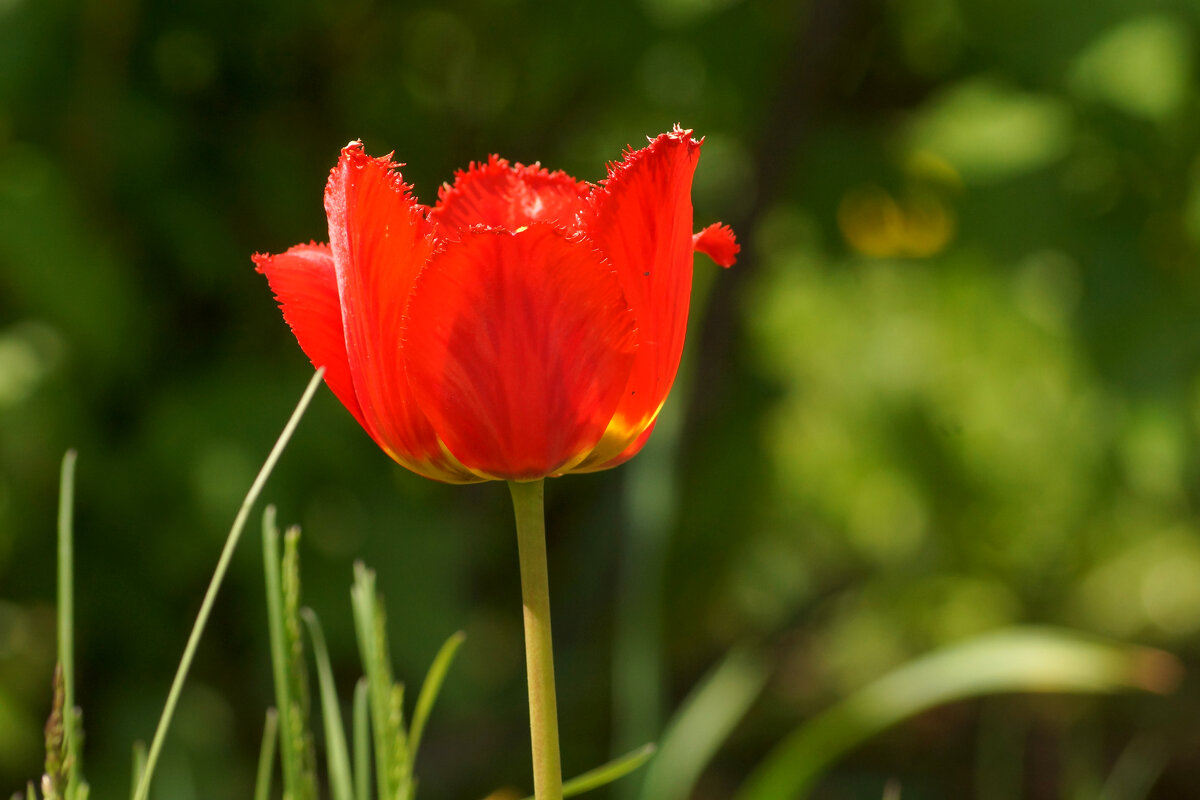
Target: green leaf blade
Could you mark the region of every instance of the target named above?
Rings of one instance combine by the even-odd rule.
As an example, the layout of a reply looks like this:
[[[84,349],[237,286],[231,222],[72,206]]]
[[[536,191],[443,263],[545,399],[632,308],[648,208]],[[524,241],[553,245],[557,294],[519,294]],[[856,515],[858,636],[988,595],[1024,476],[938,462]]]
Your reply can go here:
[[[1164,692],[1173,687],[1181,670],[1176,660],[1165,652],[1107,642],[1066,630],[1019,627],[988,633],[941,649],[915,659],[852,694],[817,717],[802,724],[773,749],[742,786],[735,800],[770,800],[803,796],[827,767],[853,747],[906,718],[934,706],[970,697],[1005,692],[1106,693],[1129,689]]]
[[[641,795],[644,800],[684,800],[713,756],[762,691],[768,674],[764,658],[748,648],[737,648],[730,652],[691,692],[664,732],[659,754],[647,772]]]
[[[271,707],[266,713],[255,784],[254,800],[270,800],[274,762],[279,733],[278,712]]]
[[[414,711],[409,734],[409,751],[411,760],[415,762],[424,729],[447,673],[459,649],[465,640],[465,633],[459,631],[448,638],[438,651],[422,685]]]
[[[655,743],[648,743],[637,749],[571,779],[563,783],[563,798],[573,797],[605,786],[637,770],[654,756],[657,749]],[[523,800],[535,800],[531,795]]]
[[[301,616],[308,629],[318,673],[318,683],[324,726],[326,750],[331,793],[334,800],[353,800],[350,763],[348,749],[328,652],[319,620],[311,609],[306,608],[301,611]]]

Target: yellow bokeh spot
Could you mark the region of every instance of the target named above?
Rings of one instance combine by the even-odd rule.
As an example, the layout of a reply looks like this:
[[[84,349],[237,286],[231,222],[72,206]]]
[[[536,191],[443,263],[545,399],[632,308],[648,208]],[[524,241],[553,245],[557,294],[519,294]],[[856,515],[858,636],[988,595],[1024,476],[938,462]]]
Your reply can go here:
[[[869,185],[848,191],[839,204],[838,213],[839,228],[849,245],[862,254],[877,258],[898,257],[924,258],[940,253],[954,237],[956,220],[952,210],[936,195],[930,192],[912,192],[899,201],[881,187]]]

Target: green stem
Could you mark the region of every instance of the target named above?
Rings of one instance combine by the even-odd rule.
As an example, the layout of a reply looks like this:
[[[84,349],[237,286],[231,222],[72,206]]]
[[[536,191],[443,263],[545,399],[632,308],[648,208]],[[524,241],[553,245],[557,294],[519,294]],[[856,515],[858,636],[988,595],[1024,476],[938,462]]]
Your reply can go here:
[[[536,800],[560,800],[563,796],[558,735],[544,519],[544,481],[539,480],[531,482],[509,482],[516,519],[522,588],[533,764],[534,792]]]
[[[78,790],[79,778],[78,727],[75,714],[73,603],[73,506],[76,451],[68,450],[63,459],[61,469],[59,514],[58,519],[58,657],[62,668],[64,691],[63,716],[67,757],[66,762],[68,777],[65,789],[68,800],[73,800]]]
[[[146,800],[156,764],[193,659],[212,607],[251,509],[295,429],[324,375],[324,368],[320,368],[313,376],[301,398],[246,496],[233,524],[204,597],[172,683],[148,753],[145,767],[134,793],[134,800]]]

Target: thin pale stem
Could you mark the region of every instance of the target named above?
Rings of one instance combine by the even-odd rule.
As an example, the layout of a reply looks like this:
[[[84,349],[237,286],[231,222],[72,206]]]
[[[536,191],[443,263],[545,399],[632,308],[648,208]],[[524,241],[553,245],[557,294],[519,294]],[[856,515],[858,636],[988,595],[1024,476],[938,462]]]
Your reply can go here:
[[[134,794],[134,800],[146,800],[155,766],[176,706],[213,604],[249,514],[263,487],[319,385],[324,373],[323,367],[314,374],[293,413],[246,496],[233,524],[202,602],[171,687],[148,754],[146,764]]]
[[[519,552],[523,602],[534,785],[535,800],[559,800],[563,797],[554,674],[544,516],[544,481],[538,480],[531,482],[508,482],[514,504]]]

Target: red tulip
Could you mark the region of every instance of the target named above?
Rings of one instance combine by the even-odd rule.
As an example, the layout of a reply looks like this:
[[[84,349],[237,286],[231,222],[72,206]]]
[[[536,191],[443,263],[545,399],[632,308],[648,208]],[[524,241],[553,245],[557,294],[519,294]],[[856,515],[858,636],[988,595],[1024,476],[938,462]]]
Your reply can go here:
[[[724,267],[732,264],[739,249],[729,228],[716,223],[693,235],[690,190],[701,143],[679,127],[611,165],[601,185],[494,157],[457,174],[454,186],[444,185],[434,208],[419,205],[389,158],[369,158],[358,141],[345,146],[324,192],[331,244],[298,245],[279,255],[255,255],[254,262],[267,278],[300,345],[314,365],[326,367],[326,383],[383,450],[401,465],[426,477],[459,484],[486,479],[523,480],[610,468],[632,457],[643,445],[673,382],[682,352],[690,294],[693,250],[703,251]]]

